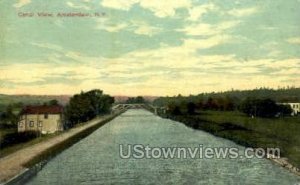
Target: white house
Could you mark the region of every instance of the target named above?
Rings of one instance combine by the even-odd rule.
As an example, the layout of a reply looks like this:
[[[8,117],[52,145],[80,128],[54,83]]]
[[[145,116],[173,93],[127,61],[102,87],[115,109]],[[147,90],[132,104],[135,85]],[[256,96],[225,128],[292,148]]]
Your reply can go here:
[[[42,105],[44,106],[28,106],[23,109],[18,123],[18,132],[31,131],[39,131],[43,134],[52,133],[63,130],[63,107],[59,105],[48,106]]]
[[[292,114],[293,116],[296,115],[300,114],[300,103],[281,103],[279,104],[285,105],[289,105],[293,111]]]

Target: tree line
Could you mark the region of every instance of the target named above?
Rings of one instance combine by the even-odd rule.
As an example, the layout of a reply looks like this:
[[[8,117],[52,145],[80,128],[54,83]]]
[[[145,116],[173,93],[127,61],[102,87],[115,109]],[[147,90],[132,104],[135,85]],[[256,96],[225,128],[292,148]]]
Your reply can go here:
[[[177,103],[173,102],[166,104],[167,109],[167,113],[174,115],[179,115],[186,114],[193,115],[199,113],[199,111],[205,111],[209,110],[218,111],[241,111],[249,116],[256,117],[266,117],[270,118],[272,117],[287,116],[291,115],[292,111],[291,107],[288,105],[277,104],[274,100],[270,99],[266,99],[248,98],[240,103],[241,104],[236,105],[231,101],[222,101],[225,99],[217,98],[219,99],[209,98],[206,102],[190,102],[182,101]]]
[[[135,97],[130,97],[124,102],[127,104],[141,104],[146,103],[146,101],[142,96],[139,96]]]
[[[284,116],[291,115],[292,110],[289,105],[284,105],[280,104],[276,101],[283,98],[285,102],[297,102],[297,98],[290,96],[300,89],[280,89],[279,96],[274,98],[274,94],[277,94],[277,92],[273,90],[267,89],[258,89],[250,91],[242,92],[244,91],[232,91],[221,93],[204,93],[194,96],[182,96],[180,95],[172,97],[161,97],[155,100],[154,100],[153,104],[160,107],[167,107],[168,113],[176,115],[185,114],[195,114],[199,111],[211,110],[218,111],[240,111],[250,116],[267,117]],[[267,97],[270,95],[267,93],[262,95],[262,92],[267,92],[272,91],[272,96],[274,99]],[[287,91],[286,95],[282,95],[282,91]],[[240,94],[248,95],[246,96],[240,96]]]

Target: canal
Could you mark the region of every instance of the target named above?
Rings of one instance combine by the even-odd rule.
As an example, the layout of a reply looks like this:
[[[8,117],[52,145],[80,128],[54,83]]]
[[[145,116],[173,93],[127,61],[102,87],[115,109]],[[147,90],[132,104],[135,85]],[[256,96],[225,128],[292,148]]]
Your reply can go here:
[[[138,159],[128,156],[125,159],[120,157],[120,145],[124,146],[123,154],[129,154],[128,145],[135,144],[141,144],[138,146],[165,147],[187,147],[195,148],[200,146],[207,147],[229,147],[238,148],[241,154],[246,149],[232,142],[198,130],[194,130],[187,127],[183,124],[170,120],[160,118],[145,110],[141,109],[131,109],[121,115],[97,130],[87,137],[64,151],[52,159],[26,184],[31,185],[58,185],[62,184],[79,185],[102,184],[252,184],[295,184],[300,182],[299,178],[291,173],[268,160],[255,158],[249,159],[242,158],[234,159],[227,158],[223,159],[212,158],[210,159],[197,157],[157,158],[148,158]]]

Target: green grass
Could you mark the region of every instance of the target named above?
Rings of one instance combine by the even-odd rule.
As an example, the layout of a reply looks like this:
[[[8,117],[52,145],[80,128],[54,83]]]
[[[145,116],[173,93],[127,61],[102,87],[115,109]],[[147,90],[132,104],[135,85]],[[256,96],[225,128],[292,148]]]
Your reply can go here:
[[[239,144],[246,146],[267,148],[268,147],[277,147],[281,149],[281,156],[287,157],[291,163],[300,168],[300,117],[296,117],[274,118],[270,119],[264,118],[251,118],[239,112],[231,112],[209,111],[201,111],[199,115],[186,115],[171,117],[174,119],[182,122],[191,127],[204,130],[217,136],[229,139]]]
[[[298,142],[300,145],[300,139],[299,135],[300,127],[300,117],[295,117],[275,118],[271,119],[263,118],[252,118],[244,115],[244,114],[237,112],[228,112],[209,111],[205,112],[201,112],[199,118],[208,121],[212,121],[218,123],[224,123],[228,122],[233,124],[238,125],[253,131],[257,132],[262,133],[273,138],[295,142]]]

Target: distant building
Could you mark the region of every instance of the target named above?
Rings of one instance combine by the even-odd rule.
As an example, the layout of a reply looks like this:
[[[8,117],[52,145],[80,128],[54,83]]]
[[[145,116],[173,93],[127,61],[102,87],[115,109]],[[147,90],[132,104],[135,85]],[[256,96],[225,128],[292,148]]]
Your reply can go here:
[[[291,107],[292,111],[291,115],[295,116],[296,115],[300,114],[300,103],[281,103],[279,104],[285,105],[289,105]]]
[[[59,131],[62,131],[64,127],[63,124],[63,107],[59,105],[52,105],[50,106],[44,105],[42,106],[28,106],[23,109],[18,123],[18,132],[31,131],[39,131],[43,134],[52,133]]]

